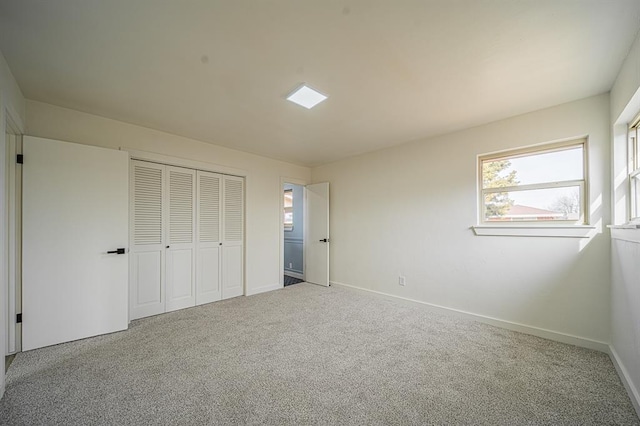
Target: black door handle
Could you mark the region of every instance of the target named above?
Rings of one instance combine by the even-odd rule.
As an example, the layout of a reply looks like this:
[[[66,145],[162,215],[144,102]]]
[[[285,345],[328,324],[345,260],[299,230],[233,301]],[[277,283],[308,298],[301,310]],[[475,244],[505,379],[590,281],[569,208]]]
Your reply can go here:
[[[118,249],[111,251],[107,251],[107,254],[125,254],[125,248],[118,248]]]
[[[325,243],[329,242],[329,239],[327,238],[323,239],[318,240],[321,242],[325,242]]]

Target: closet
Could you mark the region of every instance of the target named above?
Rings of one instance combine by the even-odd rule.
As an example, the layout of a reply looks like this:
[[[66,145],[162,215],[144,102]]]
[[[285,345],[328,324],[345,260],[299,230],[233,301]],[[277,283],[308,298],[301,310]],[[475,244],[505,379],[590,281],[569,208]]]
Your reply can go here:
[[[136,160],[131,160],[131,186],[130,315],[131,320],[243,295],[244,178]]]

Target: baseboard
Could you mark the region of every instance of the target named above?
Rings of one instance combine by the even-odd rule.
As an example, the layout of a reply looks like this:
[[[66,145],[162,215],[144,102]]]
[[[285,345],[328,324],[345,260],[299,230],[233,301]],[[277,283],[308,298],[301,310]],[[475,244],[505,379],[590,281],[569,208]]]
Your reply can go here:
[[[246,296],[250,296],[275,290],[283,289],[283,285],[279,283],[269,285],[247,290]]]
[[[375,294],[388,298],[394,299],[398,299],[428,307],[433,310],[443,313],[456,315],[491,325],[559,342],[596,350],[609,354],[609,345],[606,343],[581,337],[513,322],[469,312],[412,299],[342,283],[331,281],[330,284],[343,287]]]
[[[638,416],[640,418],[640,393],[629,376],[628,372],[619,357],[613,346],[609,344],[609,355],[623,384],[625,387]]]
[[[295,272],[288,270],[285,269],[283,274],[291,277],[300,279],[304,280],[304,274]]]

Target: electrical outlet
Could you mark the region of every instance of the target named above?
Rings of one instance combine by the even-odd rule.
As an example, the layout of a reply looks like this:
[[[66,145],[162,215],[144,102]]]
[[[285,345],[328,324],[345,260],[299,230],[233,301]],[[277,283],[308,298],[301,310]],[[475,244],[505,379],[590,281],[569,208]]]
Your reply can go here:
[[[292,269],[292,263],[289,263],[289,269]]]
[[[399,277],[398,284],[401,286],[405,286],[406,283],[405,276],[400,275]]]

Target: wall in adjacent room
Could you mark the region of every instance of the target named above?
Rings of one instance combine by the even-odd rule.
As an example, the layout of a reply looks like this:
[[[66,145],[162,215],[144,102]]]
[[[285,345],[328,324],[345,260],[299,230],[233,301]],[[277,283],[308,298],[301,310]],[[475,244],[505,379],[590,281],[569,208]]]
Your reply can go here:
[[[312,182],[330,182],[331,252],[331,281],[462,311],[500,321],[539,334],[579,338],[578,343],[606,349],[609,338],[610,241],[607,227],[610,215],[610,130],[608,93],[434,138],[413,142],[317,167],[312,169]],[[500,237],[476,236],[470,227],[477,223],[477,156],[486,153],[584,136],[589,138],[589,183],[590,223],[597,228],[590,238],[519,237]],[[398,286],[398,275],[406,276],[406,287]]]
[[[280,244],[280,233],[282,217],[281,204],[282,193],[281,178],[288,177],[307,181],[310,177],[310,168],[303,167],[166,133],[89,114],[34,101],[27,101],[26,111],[27,119],[27,134],[40,137],[117,149],[121,147],[218,165],[223,171],[229,168],[241,170],[246,174],[246,190],[245,251],[246,289],[249,294],[280,288],[280,258],[278,248]]]

